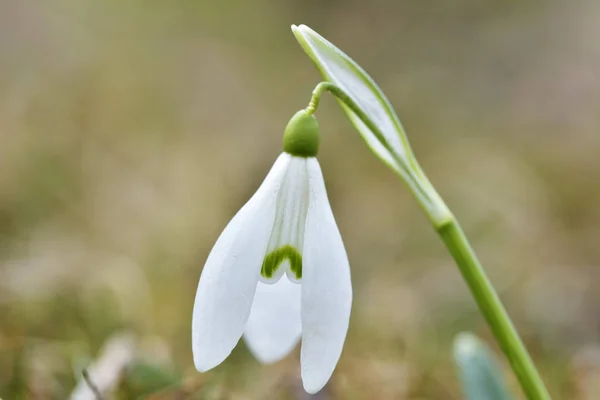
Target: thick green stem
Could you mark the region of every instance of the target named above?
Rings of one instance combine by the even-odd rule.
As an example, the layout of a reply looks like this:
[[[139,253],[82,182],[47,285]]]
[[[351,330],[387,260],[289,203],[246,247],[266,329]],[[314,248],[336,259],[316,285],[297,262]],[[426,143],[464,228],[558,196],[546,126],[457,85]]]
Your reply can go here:
[[[507,357],[523,389],[529,399],[536,400],[549,400],[550,397],[525,347],[493,287],[457,221],[453,220],[445,225],[435,228],[455,260],[479,308],[489,325],[500,346]]]
[[[379,128],[357,104],[340,88],[330,82],[321,82],[316,87],[306,111],[310,114],[314,113],[324,92],[329,91],[340,101],[353,111],[373,133],[381,143],[398,160],[399,175],[407,184],[416,197],[456,262],[480,310],[489,324],[490,328],[508,359],[525,393],[530,400],[550,400],[550,397],[526,349],[493,287],[476,257],[467,239],[455,218],[429,181],[412,155],[409,166],[404,165],[403,160],[394,151]],[[424,205],[427,200],[430,204]]]

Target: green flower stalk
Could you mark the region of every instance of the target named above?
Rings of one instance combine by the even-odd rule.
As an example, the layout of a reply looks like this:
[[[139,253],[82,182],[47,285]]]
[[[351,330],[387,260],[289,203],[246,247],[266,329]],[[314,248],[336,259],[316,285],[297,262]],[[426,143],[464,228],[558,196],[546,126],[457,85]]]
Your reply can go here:
[[[369,75],[355,62],[343,52],[307,26],[292,26],[292,30],[301,46],[317,67],[326,81],[316,87],[306,111],[311,114],[315,112],[322,94],[328,91],[335,96],[343,110],[373,153],[397,174],[408,186],[455,260],[475,300],[512,367],[527,397],[533,400],[548,400],[550,397],[526,349],[499,298],[456,219],[428,179],[416,160],[400,121],[387,98]]]

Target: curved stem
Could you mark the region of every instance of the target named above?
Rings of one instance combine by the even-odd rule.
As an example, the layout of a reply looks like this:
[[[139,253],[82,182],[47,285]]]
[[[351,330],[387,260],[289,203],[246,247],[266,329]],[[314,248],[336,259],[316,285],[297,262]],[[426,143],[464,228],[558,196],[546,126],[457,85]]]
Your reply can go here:
[[[329,82],[320,82],[315,88],[312,93],[312,96],[308,106],[307,106],[306,110],[310,115],[314,114],[320,103],[320,99],[323,93],[328,90],[336,87],[335,85]]]
[[[324,92],[328,91],[352,110],[373,133],[377,138],[386,148],[391,154],[394,154],[393,148],[389,145],[385,137],[377,125],[371,121],[369,117],[363,111],[354,101],[350,96],[345,93],[341,88],[330,82],[320,82],[315,88],[312,93],[312,97],[306,110],[311,115],[315,112],[319,105],[321,96]]]
[[[419,201],[434,227],[456,262],[480,310],[503,351],[507,357],[528,399],[535,400],[549,400],[550,396],[524,345],[494,288],[477,258],[458,222],[414,159],[411,168],[407,168],[388,143],[380,129],[356,103],[341,89],[331,82],[321,82],[314,89],[311,100],[306,110],[311,114],[316,111],[323,93],[329,91],[340,101],[354,112],[371,131],[386,149],[397,159],[400,170],[395,170],[408,185]],[[438,203],[438,207],[427,207],[422,204],[423,199],[431,199]],[[438,215],[433,215],[432,210],[444,210]]]

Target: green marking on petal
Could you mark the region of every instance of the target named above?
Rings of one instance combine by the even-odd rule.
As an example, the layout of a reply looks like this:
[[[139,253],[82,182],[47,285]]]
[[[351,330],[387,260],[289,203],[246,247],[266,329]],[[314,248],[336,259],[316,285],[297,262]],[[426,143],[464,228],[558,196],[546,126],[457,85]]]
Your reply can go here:
[[[261,275],[266,278],[272,278],[275,273],[278,269],[281,263],[287,259],[290,264],[290,269],[293,273],[296,279],[300,280],[302,276],[302,257],[298,250],[290,245],[286,245],[273,251],[266,256],[263,262],[261,270]]]

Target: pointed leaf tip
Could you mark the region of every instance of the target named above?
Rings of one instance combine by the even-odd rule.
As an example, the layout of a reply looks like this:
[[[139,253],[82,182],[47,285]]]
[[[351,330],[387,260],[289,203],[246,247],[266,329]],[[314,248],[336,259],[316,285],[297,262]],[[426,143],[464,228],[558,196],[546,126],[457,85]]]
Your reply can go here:
[[[460,378],[465,395],[468,400],[478,400],[482,399],[497,400],[511,400],[512,398],[506,386],[502,372],[499,366],[486,345],[481,342],[476,336],[470,333],[459,333],[454,342],[454,357],[458,367]]]

